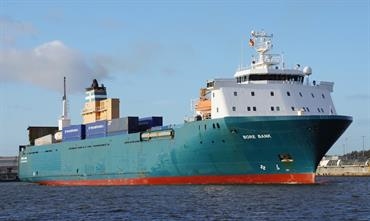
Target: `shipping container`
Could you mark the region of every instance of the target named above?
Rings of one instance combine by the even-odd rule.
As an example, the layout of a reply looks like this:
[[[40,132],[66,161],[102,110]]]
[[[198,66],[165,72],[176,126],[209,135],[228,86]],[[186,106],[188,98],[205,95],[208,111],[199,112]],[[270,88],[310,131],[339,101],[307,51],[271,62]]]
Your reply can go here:
[[[86,129],[86,138],[91,138],[102,137],[106,136],[107,132],[107,121],[95,121],[97,122],[87,124],[85,125]]]
[[[53,135],[51,134],[49,134],[38,138],[34,140],[35,144],[35,146],[45,145],[54,143],[56,142]]]
[[[67,127],[64,127],[62,133],[63,131],[63,135],[62,137],[63,141],[73,141],[78,140],[85,139],[85,125],[71,125]]]
[[[149,129],[153,127],[162,126],[163,124],[163,118],[160,116],[153,116],[149,117],[141,118],[139,120],[139,127],[140,131],[144,131]]]
[[[138,131],[138,117],[125,117],[123,118],[113,119],[109,121],[108,120],[107,131],[108,133],[112,133],[118,131],[126,131],[129,133],[133,133]]]
[[[107,135],[107,133],[103,133],[105,134],[102,133],[100,134],[94,134],[86,135],[86,139],[90,139],[97,138],[106,137]]]

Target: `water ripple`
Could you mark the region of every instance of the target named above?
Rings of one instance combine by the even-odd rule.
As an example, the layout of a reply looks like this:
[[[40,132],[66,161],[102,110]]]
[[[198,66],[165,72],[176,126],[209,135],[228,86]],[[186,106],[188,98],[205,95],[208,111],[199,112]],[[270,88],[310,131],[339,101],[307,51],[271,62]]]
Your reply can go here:
[[[130,186],[108,187],[51,187],[25,183],[0,183],[0,220],[370,220],[370,177],[325,177],[319,179],[319,184],[313,185],[223,185],[161,186]]]

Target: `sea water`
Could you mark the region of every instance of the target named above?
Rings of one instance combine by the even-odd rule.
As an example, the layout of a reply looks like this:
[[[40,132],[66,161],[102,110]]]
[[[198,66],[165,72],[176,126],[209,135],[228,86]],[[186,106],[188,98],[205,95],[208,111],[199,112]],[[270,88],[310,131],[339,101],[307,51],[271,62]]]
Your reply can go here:
[[[313,185],[198,185],[122,186],[100,187],[63,187],[43,186],[35,184],[18,182],[10,183],[0,183],[0,220],[345,220],[370,220],[370,177],[318,177],[318,183]]]

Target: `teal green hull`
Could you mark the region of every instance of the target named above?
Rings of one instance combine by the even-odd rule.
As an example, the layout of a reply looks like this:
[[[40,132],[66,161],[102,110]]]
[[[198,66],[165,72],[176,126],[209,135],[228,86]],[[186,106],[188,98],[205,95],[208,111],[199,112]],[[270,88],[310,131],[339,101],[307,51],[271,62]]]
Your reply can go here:
[[[320,160],[350,124],[352,117],[340,116],[275,116],[273,117],[230,117],[186,123],[172,128],[174,136],[164,137],[159,137],[143,140],[139,133],[120,135],[40,146],[30,146],[20,152],[19,163],[19,176],[22,181],[35,182],[46,184],[84,184],[93,184],[93,180],[99,183],[114,184],[116,180],[123,185],[138,184],[224,183],[254,183],[250,177],[269,177],[265,182],[272,183],[290,182],[279,179],[275,180],[274,176],[301,174],[313,175]],[[248,175],[248,182],[242,182],[234,179]],[[234,177],[223,182],[220,177]]]

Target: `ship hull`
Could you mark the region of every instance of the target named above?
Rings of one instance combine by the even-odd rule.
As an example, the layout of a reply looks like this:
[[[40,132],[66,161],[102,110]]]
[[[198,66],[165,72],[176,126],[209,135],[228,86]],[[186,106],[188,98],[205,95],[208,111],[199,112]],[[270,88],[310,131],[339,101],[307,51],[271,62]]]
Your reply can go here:
[[[140,133],[121,135],[41,146],[28,147],[20,152],[19,163],[19,176],[22,181],[33,182],[48,185],[151,185],[174,184],[233,184],[278,183],[310,184],[316,182],[314,173],[320,160],[350,124],[353,118],[344,116],[268,116],[266,117],[229,117],[191,122],[171,127],[171,136],[157,136]]]

